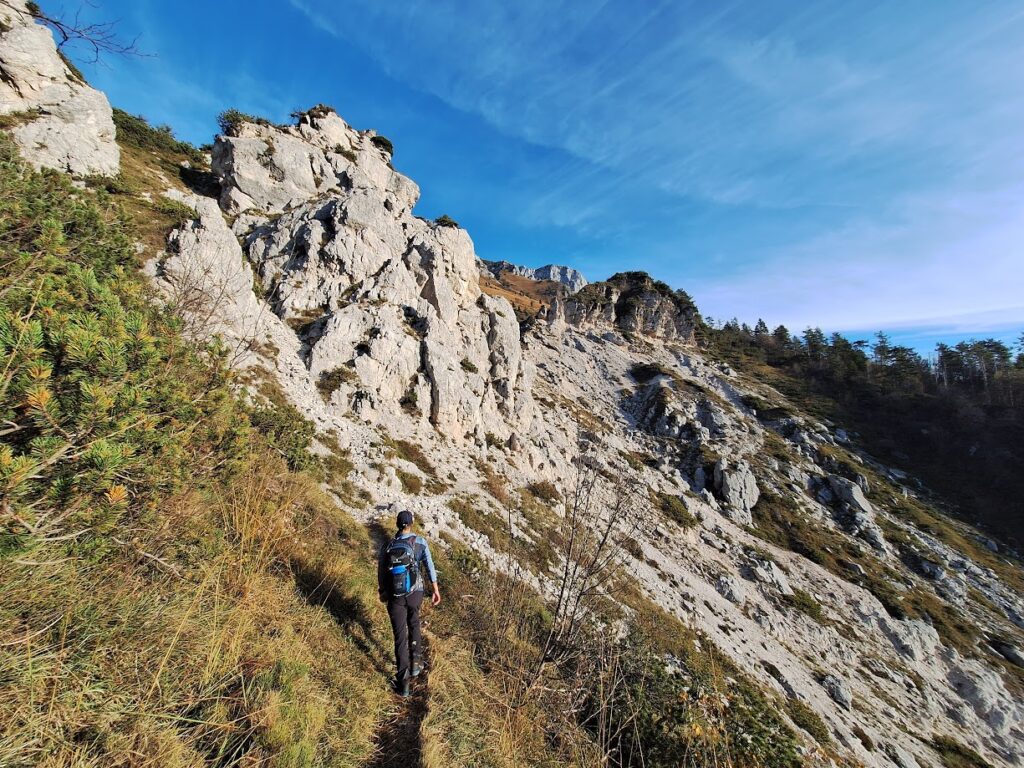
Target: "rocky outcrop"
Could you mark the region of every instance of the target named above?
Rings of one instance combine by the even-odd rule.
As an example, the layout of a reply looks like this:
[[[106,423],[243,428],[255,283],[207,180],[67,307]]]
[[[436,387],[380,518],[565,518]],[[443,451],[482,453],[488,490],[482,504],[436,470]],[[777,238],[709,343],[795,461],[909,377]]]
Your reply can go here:
[[[281,127],[247,121],[232,127],[232,135],[219,136],[213,150],[213,168],[221,183],[220,208],[235,217],[233,231],[241,239],[244,258],[254,268],[261,295],[275,315],[293,328],[300,342],[299,352],[311,383],[320,383],[332,409],[375,423],[403,413],[408,421],[424,420],[449,439],[483,442],[488,434],[503,439],[528,428],[534,410],[531,397],[532,367],[523,357],[519,326],[509,302],[481,294],[474,246],[465,230],[423,220],[411,214],[420,192],[415,184],[392,168],[389,155],[374,142],[374,132],[353,130],[331,109],[319,106],[301,116],[296,126]],[[197,247],[186,235],[175,238],[180,259]]]
[[[723,574],[718,576],[716,583],[716,591],[731,603],[742,604],[746,598],[746,594],[740,582],[733,576]]]
[[[627,272],[614,275],[606,281],[590,284],[572,296],[556,301],[549,315],[549,322],[563,321],[570,325],[583,328],[595,326],[611,326],[630,333],[636,333],[693,344],[695,330],[700,321],[699,315],[689,296],[682,291],[674,291],[665,283],[654,280],[644,272]]]
[[[784,571],[774,561],[752,553],[749,557],[746,567],[747,574],[754,580],[770,587],[784,597],[793,596],[794,592]]]
[[[0,114],[14,115],[16,123],[12,133],[24,157],[37,167],[48,167],[78,175],[96,174],[114,175],[118,172],[120,160],[111,108],[105,95],[89,86],[73,71],[59,54],[50,31],[35,20],[24,0],[9,0],[0,5]]]
[[[221,206],[226,213],[235,215],[246,211],[258,214],[279,213],[319,197],[343,194],[351,211],[354,228],[369,228],[376,214],[368,208],[371,202],[385,204],[398,217],[409,212],[419,198],[419,188],[409,179],[393,170],[388,154],[374,142],[375,132],[353,130],[332,109],[320,106],[303,113],[296,126],[278,126],[255,122],[241,122],[232,128],[232,136],[219,136],[212,153],[212,169],[222,182]]]
[[[759,499],[760,494],[756,479],[748,462],[741,460],[732,466],[724,459],[719,459],[714,466],[714,484],[717,494],[726,505],[725,512],[733,521],[741,525],[750,525],[752,521],[751,511]]]
[[[852,709],[852,695],[848,687],[844,681],[834,674],[826,674],[821,678],[820,682],[822,686],[828,694],[839,706],[848,711]]]
[[[565,287],[568,293],[572,294],[577,292],[589,284],[583,274],[574,268],[552,264],[534,268],[521,266],[504,260],[498,261],[480,259],[481,268],[490,272],[496,279],[506,272],[533,280],[557,282]]]
[[[875,520],[875,510],[864,494],[860,486],[855,482],[836,475],[828,475],[828,488],[839,506],[841,521],[851,533],[863,539],[876,549],[884,550],[886,546],[884,537]]]

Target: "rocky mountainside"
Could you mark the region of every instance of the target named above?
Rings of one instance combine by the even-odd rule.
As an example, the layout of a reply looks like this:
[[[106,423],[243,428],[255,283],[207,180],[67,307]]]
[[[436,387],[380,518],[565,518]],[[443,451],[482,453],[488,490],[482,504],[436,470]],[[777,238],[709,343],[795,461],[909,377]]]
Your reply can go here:
[[[216,141],[213,166],[222,186],[219,202],[189,198],[201,215],[177,234],[155,272],[168,291],[183,292],[189,273],[218,288],[217,330],[246,348],[244,364],[270,372],[294,404],[351,452],[355,466],[349,479],[373,495],[376,511],[411,506],[430,532],[465,542],[494,564],[502,562],[495,532],[475,529],[451,500],[461,498],[499,513],[502,505],[485,490],[490,472],[516,487],[547,480],[563,495],[570,490],[568,471],[583,441],[590,460],[634,489],[645,523],[629,557],[630,572],[650,599],[698,628],[767,689],[805,702],[822,716],[846,753],[866,765],[936,764],[932,734],[953,734],[997,764],[1013,765],[1023,757],[1020,632],[1024,617],[1018,572],[965,531],[932,515],[925,500],[900,475],[861,453],[842,431],[796,412],[779,393],[705,357],[694,338],[700,319],[688,297],[640,273],[624,273],[558,300],[537,320],[521,328],[508,301],[481,294],[474,247],[466,231],[415,217],[416,186],[391,167],[389,153],[328,109],[316,108],[287,128],[246,123]],[[443,482],[435,494],[418,493],[401,475],[426,473],[416,465],[385,466],[383,434],[422,446]],[[524,517],[514,523],[539,543],[544,532]]]
[[[199,341],[218,336],[232,364],[243,371],[256,399],[272,387],[314,424],[322,453],[335,445],[349,457],[339,480],[373,503],[351,511],[369,524],[387,520],[399,506],[412,509],[429,537],[467,548],[495,570],[511,568],[500,520],[529,542],[537,560],[521,564],[542,594],[554,594],[558,553],[550,551],[552,520],[508,499],[507,488],[542,488],[555,518],[567,514],[574,468],[584,463],[606,478],[588,523],[597,531],[624,492],[636,525],[622,554],[632,590],[699,632],[777,703],[805,743],[807,760],[909,768],[943,764],[949,745],[967,745],[995,766],[1019,765],[1024,758],[1021,569],[997,547],[935,512],[922,489],[862,451],[841,428],[801,413],[769,386],[714,360],[697,344],[701,319],[689,297],[641,273],[625,272],[561,298],[522,324],[508,300],[481,292],[479,263],[469,233],[447,221],[428,222],[412,213],[420,190],[392,166],[390,142],[372,132],[353,129],[330,107],[316,106],[285,127],[238,115],[214,143],[211,168],[220,189],[214,195],[168,190],[191,211],[161,252],[148,252],[147,272],[166,300],[188,318],[186,331]],[[32,97],[39,74],[9,65],[21,45],[4,45],[5,86],[61,119],[48,125],[64,137],[43,147],[14,128],[28,159],[76,172],[116,168],[117,150],[104,126],[80,139],[80,109],[64,114],[53,105],[101,100],[57,70],[44,75],[60,90]],[[8,18],[6,35],[32,37]],[[54,159],[50,146],[74,149]],[[808,709],[824,726],[810,727]]]
[[[563,285],[569,293],[575,293],[587,285],[588,281],[580,271],[570,267],[551,264],[536,268],[526,267],[506,261],[493,261],[481,259],[480,263],[481,269],[490,272],[494,277],[498,278],[506,272],[536,281],[551,281]]]

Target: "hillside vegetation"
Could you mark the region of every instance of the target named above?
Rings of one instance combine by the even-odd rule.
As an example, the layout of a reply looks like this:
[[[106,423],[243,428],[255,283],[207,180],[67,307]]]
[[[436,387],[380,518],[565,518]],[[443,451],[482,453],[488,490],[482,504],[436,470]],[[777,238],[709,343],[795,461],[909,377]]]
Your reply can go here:
[[[1020,530],[1024,522],[1024,474],[1007,470],[1024,463],[1024,336],[1016,354],[1006,345],[994,339],[939,345],[931,362],[907,347],[892,344],[882,333],[873,342],[851,341],[836,333],[827,338],[820,329],[810,328],[799,337],[781,325],[772,332],[761,320],[753,330],[733,320],[709,331],[713,352],[782,391],[802,410],[852,428],[871,453],[922,481],[949,510],[1017,547],[1022,543]]]
[[[0,480],[0,765],[132,766],[259,765],[370,765],[396,712],[388,686],[391,632],[377,601],[372,539],[318,485],[326,464],[309,459],[307,471],[296,472],[295,434],[310,436],[296,413],[284,406],[248,404],[240,395],[216,345],[200,350],[182,338],[174,311],[157,308],[137,272],[135,223],[109,191],[77,191],[61,173],[32,171],[19,160],[10,141],[0,136],[0,351],[2,355]],[[525,753],[539,764],[559,752],[526,736],[493,747],[487,739],[504,724],[465,697],[447,702],[448,717],[461,722],[457,737],[487,746],[487,765],[513,765]],[[439,687],[478,692],[488,685],[465,651],[462,664],[450,662],[433,673]],[[447,729],[416,748],[447,753]]]

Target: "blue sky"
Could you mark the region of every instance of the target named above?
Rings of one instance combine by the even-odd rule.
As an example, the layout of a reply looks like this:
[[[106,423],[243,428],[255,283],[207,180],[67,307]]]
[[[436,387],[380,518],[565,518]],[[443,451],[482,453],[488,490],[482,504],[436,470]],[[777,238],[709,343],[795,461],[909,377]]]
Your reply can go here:
[[[301,0],[233,2],[93,0],[90,18],[112,19],[152,57],[109,59],[85,73],[116,105],[173,127],[179,135],[199,144],[211,140],[218,111],[231,106],[284,122],[291,110],[325,101],[357,128],[375,128],[395,142],[395,164],[424,189],[417,213],[432,217],[446,212],[468,229],[481,256],[535,265],[553,262],[573,265],[595,280],[624,269],[641,269],[690,292],[706,315],[862,334],[879,327],[923,350],[935,340],[992,335],[1014,341],[1024,326],[1024,7],[1020,2],[870,2],[596,2],[520,0],[516,3]]]

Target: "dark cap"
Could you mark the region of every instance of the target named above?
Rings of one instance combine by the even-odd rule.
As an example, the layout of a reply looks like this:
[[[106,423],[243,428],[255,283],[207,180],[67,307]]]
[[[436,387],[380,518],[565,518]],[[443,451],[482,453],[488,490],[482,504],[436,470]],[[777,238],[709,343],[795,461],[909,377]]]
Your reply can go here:
[[[404,528],[410,526],[413,522],[413,515],[411,511],[407,510],[403,510],[398,513],[396,521],[398,528]]]

